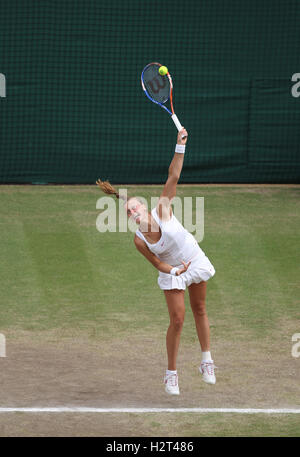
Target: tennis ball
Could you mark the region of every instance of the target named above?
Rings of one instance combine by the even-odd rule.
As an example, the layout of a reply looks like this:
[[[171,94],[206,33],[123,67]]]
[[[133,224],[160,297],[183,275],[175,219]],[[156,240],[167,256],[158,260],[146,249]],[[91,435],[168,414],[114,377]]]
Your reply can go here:
[[[159,69],[159,74],[162,76],[166,75],[168,72],[168,68],[165,66],[161,66]]]

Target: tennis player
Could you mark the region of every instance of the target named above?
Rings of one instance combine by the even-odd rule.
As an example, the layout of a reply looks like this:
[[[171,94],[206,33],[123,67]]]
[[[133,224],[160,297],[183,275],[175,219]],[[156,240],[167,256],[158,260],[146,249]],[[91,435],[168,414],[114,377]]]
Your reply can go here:
[[[205,383],[215,384],[216,379],[214,370],[215,366],[210,351],[210,332],[208,319],[206,311],[206,283],[215,273],[214,267],[199,246],[195,238],[182,225],[176,218],[172,212],[171,203],[176,194],[176,189],[181,173],[188,133],[184,128],[178,134],[175,153],[168,170],[168,177],[157,205],[152,211],[148,212],[147,207],[135,197],[128,198],[125,205],[128,217],[133,219],[138,226],[134,240],[137,250],[159,271],[158,285],[164,292],[170,319],[170,323],[167,331],[166,342],[168,361],[168,367],[164,379],[165,389],[168,394],[180,395],[176,363],[181,333],[183,326],[185,312],[184,293],[188,287],[190,302],[194,317],[198,336],[202,352],[202,359],[199,369]],[[108,181],[103,182],[99,179],[97,183],[105,193],[112,194],[119,198],[119,194]]]

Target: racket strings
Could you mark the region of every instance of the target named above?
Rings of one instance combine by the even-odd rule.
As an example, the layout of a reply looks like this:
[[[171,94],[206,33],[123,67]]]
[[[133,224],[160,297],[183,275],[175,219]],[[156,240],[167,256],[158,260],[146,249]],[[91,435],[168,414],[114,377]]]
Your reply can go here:
[[[158,72],[159,66],[155,64],[148,66],[144,72],[143,78],[145,87],[151,98],[156,101],[160,103],[165,103],[169,99],[170,93],[170,84],[169,80],[167,76],[161,76]]]

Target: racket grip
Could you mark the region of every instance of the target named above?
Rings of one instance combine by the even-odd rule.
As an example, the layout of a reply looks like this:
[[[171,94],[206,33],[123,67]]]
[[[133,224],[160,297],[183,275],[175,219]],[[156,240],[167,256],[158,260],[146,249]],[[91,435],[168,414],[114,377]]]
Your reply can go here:
[[[183,127],[182,126],[177,116],[175,115],[177,114],[173,114],[171,117],[174,123],[178,130],[178,131],[182,130]],[[185,134],[184,136],[183,134],[182,139],[185,138]]]

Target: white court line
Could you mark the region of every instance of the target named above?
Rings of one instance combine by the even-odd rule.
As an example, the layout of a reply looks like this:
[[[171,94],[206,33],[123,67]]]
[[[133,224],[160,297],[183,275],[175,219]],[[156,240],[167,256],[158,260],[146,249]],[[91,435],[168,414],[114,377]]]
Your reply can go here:
[[[106,408],[84,407],[0,407],[0,413],[24,412],[27,413],[227,413],[250,414],[300,414],[300,408],[270,409],[261,409],[247,408],[243,409],[235,408]]]

